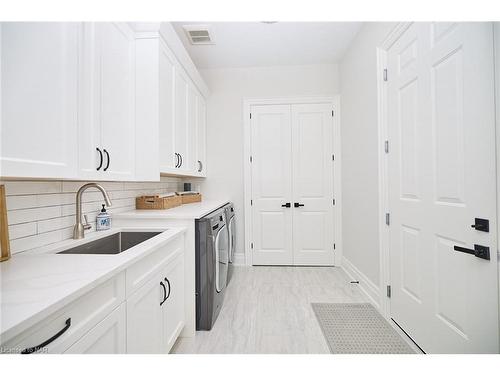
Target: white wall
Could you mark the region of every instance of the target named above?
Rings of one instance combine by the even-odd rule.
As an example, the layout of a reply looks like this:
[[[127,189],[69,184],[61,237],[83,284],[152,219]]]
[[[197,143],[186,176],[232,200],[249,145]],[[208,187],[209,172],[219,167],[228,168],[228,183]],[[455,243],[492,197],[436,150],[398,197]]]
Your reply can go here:
[[[331,96],[337,94],[339,90],[338,69],[337,65],[309,65],[304,66],[269,67],[261,68],[207,69],[199,71],[212,92],[207,103],[207,141],[208,149],[207,160],[208,164],[207,179],[201,183],[201,191],[207,199],[215,198],[230,199],[235,205],[237,216],[237,253],[244,254],[244,220],[243,216],[244,204],[243,149],[243,99],[297,96]],[[243,260],[241,255],[235,260]]]
[[[366,23],[357,35],[339,65],[341,94],[342,190],[342,200],[343,256],[379,288],[379,256],[378,205],[379,200],[378,179],[378,146],[377,71],[376,49],[396,23]]]

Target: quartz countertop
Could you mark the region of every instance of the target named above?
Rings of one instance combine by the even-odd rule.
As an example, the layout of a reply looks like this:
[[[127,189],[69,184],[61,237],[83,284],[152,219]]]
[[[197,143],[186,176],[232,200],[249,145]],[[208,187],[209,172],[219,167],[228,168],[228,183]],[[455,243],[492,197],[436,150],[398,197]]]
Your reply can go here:
[[[199,219],[229,203],[227,200],[208,200],[200,202],[185,204],[174,208],[162,210],[133,210],[122,213],[113,214],[113,218],[120,219],[142,218],[153,219]]]
[[[0,263],[0,343],[4,343],[28,328],[46,318],[56,311],[80,297],[98,285],[116,275],[131,265],[185,232],[186,228],[149,228],[150,231],[164,231],[164,232],[128,250],[118,254],[107,255],[73,254],[57,254],[57,252],[100,238],[107,236],[122,230],[136,230],[133,228],[117,228],[104,232],[91,233],[81,240],[70,240],[64,241],[56,246],[51,246],[35,252],[28,252],[14,255],[10,260]]]

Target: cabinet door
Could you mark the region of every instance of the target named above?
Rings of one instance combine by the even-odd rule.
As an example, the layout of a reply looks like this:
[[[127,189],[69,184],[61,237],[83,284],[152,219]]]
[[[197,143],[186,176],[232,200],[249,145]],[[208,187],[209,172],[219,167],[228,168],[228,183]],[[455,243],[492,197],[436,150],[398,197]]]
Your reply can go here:
[[[80,166],[80,177],[104,180],[132,180],[134,176],[135,162],[135,40],[133,31],[124,23],[85,23],[82,54],[81,73],[82,81],[80,86],[82,91],[80,128],[79,132],[80,146],[79,162]]]
[[[99,65],[100,75],[99,79],[98,94],[100,106],[101,143],[105,157],[105,163],[103,170],[106,174],[107,178],[123,180],[130,180],[134,177],[135,155],[135,96],[134,33],[127,25],[120,23],[96,23],[96,35],[99,45],[99,52],[100,58]]]
[[[127,353],[157,354],[162,352],[163,310],[160,304],[163,300],[164,296],[164,289],[160,284],[161,279],[160,275],[155,275],[153,278],[127,299]]]
[[[93,328],[79,340],[68,349],[65,353],[74,354],[124,354],[126,351],[126,311],[125,304],[123,303]]]
[[[188,85],[187,110],[187,124],[188,145],[187,154],[185,158],[184,163],[186,163],[181,166],[193,175],[197,174],[197,125],[198,120],[197,105],[198,99],[197,101],[198,94],[197,90],[194,85],[190,82]]]
[[[176,161],[177,169],[182,170],[186,170],[188,167],[187,161],[188,143],[187,105],[188,91],[188,81],[185,74],[180,67],[176,67],[175,72],[175,107],[174,111],[175,121],[174,129],[175,145],[174,153],[175,152],[180,155],[178,162]]]
[[[1,24],[1,69],[2,83],[1,87],[2,129],[0,162],[1,160],[0,175],[14,177],[59,178],[75,178],[77,173],[77,97],[78,37],[81,25],[77,23],[13,23],[7,22]]]
[[[182,251],[166,268],[165,273],[168,295],[163,313],[164,324],[163,329],[164,329],[163,340],[164,340],[163,347],[166,352],[170,351],[185,324],[184,285],[184,257]]]
[[[160,172],[170,172],[174,170],[177,162],[174,147],[175,143],[174,134],[174,126],[175,120],[174,111],[176,90],[175,83],[175,58],[165,45],[163,41],[160,41],[159,68],[159,133],[160,155]]]
[[[197,140],[197,154],[196,171],[198,175],[202,176],[206,176],[206,170],[207,166],[206,157],[206,103],[204,98],[200,94],[197,97],[197,114],[198,118],[197,125],[197,132],[196,136]]]

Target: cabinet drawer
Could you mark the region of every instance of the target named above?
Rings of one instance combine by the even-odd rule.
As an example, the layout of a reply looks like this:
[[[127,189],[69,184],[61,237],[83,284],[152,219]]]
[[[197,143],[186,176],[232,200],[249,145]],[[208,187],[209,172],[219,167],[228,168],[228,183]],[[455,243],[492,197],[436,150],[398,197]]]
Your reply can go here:
[[[167,243],[140,261],[134,264],[126,270],[126,293],[128,297],[143,285],[160,270],[170,258],[178,253],[183,251],[184,247],[184,235],[183,235]]]
[[[100,321],[114,310],[125,298],[125,276],[123,272],[115,277],[105,282],[93,289],[83,296],[58,311],[48,318],[6,343],[4,347],[9,348],[12,353],[21,352],[26,349],[38,346],[50,339],[56,338],[37,352],[42,353],[61,353],[65,351]]]
[[[123,303],[88,332],[65,352],[71,354],[124,354],[126,351],[126,305]]]

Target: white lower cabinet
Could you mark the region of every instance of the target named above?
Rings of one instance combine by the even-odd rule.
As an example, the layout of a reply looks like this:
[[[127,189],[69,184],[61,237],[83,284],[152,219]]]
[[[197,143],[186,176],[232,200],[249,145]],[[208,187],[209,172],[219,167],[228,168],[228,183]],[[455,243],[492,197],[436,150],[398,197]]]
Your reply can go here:
[[[153,278],[127,299],[127,352],[137,354],[160,353],[162,345],[161,329],[163,322],[161,305],[164,295],[164,289],[160,284],[160,275],[156,274]]]
[[[168,353],[172,347],[184,326],[185,321],[184,296],[184,268],[183,251],[176,251],[172,259],[156,273],[152,276],[150,280],[136,291],[132,296],[127,299],[127,352],[135,354],[148,354]]]
[[[168,297],[165,301],[163,315],[163,347],[167,352],[171,349],[184,326],[185,322],[184,293],[184,260],[182,255],[181,255],[171,262],[165,271],[166,276],[165,279],[167,286]]]
[[[170,241],[142,259],[132,264],[124,271],[99,285],[45,319],[5,342],[0,342],[0,347],[4,353],[43,354],[47,353],[54,354],[66,353],[81,354],[85,353],[98,354],[128,353],[165,354],[169,352],[185,326],[185,287],[184,254],[185,240],[183,235]]]
[[[122,354],[126,353],[126,310],[125,305],[123,302],[121,305],[93,328],[65,352],[71,354]]]

